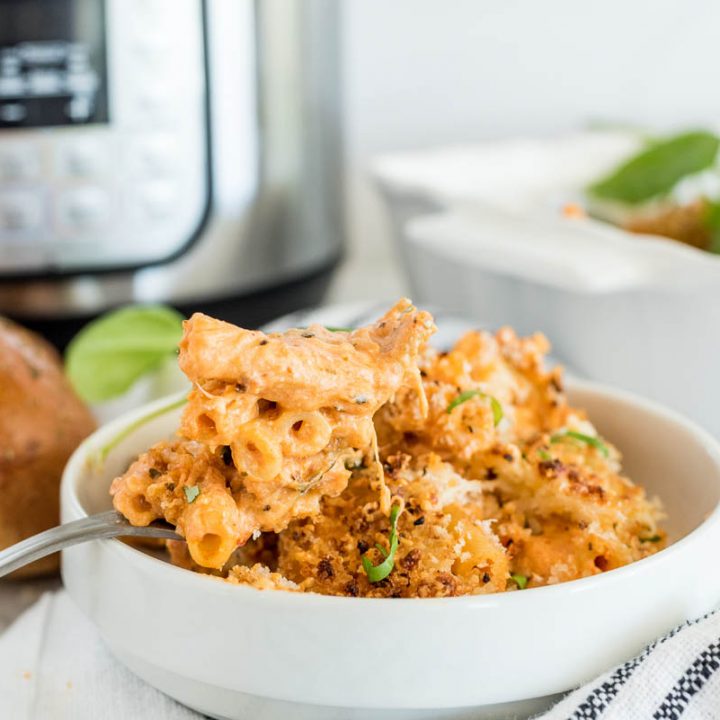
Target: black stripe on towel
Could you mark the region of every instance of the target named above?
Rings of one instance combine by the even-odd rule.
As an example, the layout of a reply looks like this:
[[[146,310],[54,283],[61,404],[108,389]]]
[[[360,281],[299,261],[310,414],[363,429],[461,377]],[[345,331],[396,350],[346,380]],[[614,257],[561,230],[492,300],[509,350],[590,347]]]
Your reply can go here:
[[[667,695],[653,715],[654,720],[678,720],[684,712],[693,696],[700,690],[720,667],[720,639],[705,648],[681,676]]]
[[[682,630],[709,618],[713,613],[711,612],[700,618],[686,622],[672,630],[671,632],[655,641],[646,647],[644,651],[631,660],[617,668],[609,678],[591,692],[583,702],[579,704],[571,716],[571,720],[597,720],[616,696],[635,671],[652,653],[657,647],[673,637]]]

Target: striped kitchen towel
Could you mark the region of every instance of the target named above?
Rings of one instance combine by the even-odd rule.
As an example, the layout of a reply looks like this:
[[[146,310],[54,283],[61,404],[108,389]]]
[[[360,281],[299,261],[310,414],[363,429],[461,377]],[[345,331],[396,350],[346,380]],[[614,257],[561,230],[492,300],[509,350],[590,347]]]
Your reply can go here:
[[[541,716],[542,720],[716,720],[720,718],[720,613],[714,612],[701,618],[687,622],[652,643],[638,655],[571,693],[549,711]]]

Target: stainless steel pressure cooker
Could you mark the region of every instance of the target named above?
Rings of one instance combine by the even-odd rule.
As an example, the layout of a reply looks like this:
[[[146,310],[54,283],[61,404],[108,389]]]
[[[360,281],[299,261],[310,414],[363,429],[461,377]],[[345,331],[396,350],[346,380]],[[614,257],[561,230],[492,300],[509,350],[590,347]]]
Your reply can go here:
[[[186,311],[200,309],[250,325],[320,299],[343,247],[338,2],[327,0],[0,0],[0,312],[41,330],[62,345],[82,322],[108,308],[132,302],[168,302]]]

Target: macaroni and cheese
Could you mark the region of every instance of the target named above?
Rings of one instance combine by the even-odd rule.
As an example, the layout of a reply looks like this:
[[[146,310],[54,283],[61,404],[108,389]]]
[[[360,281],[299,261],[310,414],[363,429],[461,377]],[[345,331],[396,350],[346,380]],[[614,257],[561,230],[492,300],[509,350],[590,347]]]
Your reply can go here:
[[[185,323],[178,364],[194,384],[182,420],[179,440],[157,444],[111,485],[115,507],[134,524],[145,525],[160,517],[170,521],[186,539],[190,555],[200,567],[221,568],[236,548],[258,533],[283,530],[292,519],[317,514],[322,496],[336,496],[345,489],[352,470],[368,448],[376,447],[373,415],[402,387],[415,387],[424,400],[417,361],[418,352],[435,329],[431,317],[403,299],[372,327],[346,332],[334,332],[320,326],[271,335],[247,330],[198,314]],[[390,497],[376,456],[376,483],[384,509],[389,510]]]
[[[431,317],[403,300],[373,327],[336,333],[318,326],[271,335],[243,330],[198,314],[186,323],[179,363],[193,384],[178,438],[157,444],[112,483],[115,506],[137,525],[165,517],[188,541],[168,543],[173,563],[254,587],[362,597],[432,597],[520,590],[605,572],[654,553],[665,544],[660,505],[622,473],[620,452],[600,436],[582,410],[570,407],[564,394],[561,370],[543,367],[548,344],[542,335],[519,339],[511,330],[467,333],[446,353],[425,344],[434,329]]]

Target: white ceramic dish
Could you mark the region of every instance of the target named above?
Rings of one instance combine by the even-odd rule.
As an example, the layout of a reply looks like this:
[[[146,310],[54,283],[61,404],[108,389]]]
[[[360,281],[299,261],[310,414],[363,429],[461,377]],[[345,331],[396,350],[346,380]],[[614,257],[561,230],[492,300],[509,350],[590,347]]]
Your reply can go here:
[[[580,375],[642,394],[683,412],[720,437],[720,404],[707,399],[720,394],[720,377],[715,368],[720,354],[720,257],[660,237],[628,233],[592,219],[571,219],[561,216],[562,205],[579,198],[584,187],[638,147],[638,135],[625,132],[593,132],[548,139],[518,139],[383,158],[376,163],[376,174],[390,209],[393,226],[415,301],[482,318],[492,326],[509,324],[524,333],[542,330],[552,339],[555,353]],[[694,181],[703,187],[703,176]]]
[[[633,237],[612,228],[570,224],[557,220],[518,218],[490,208],[482,210],[477,207],[410,221],[405,228],[406,255],[415,301],[480,316],[493,325],[508,324],[523,334],[541,330],[553,341],[553,352],[580,375],[642,394],[684,413],[720,437],[720,404],[711,399],[720,393],[717,359],[720,355],[720,258],[663,238]]]
[[[552,694],[567,690],[636,653],[644,644],[687,618],[699,615],[720,603],[720,574],[713,572],[720,538],[720,447],[708,434],[675,414],[630,395],[587,384],[570,383],[570,400],[588,410],[600,433],[623,449],[627,474],[663,498],[670,516],[667,527],[675,542],[660,554],[606,574],[555,586],[498,595],[426,600],[339,598],[258,590],[229,584],[183,570],[112,539],[81,545],[63,552],[62,573],[67,590],[99,630],[114,654],[140,677],[189,706],[214,717],[271,720],[282,718],[466,718],[515,716],[542,708]],[[129,414],[101,428],[80,446],[67,465],[61,489],[63,522],[109,508],[108,487],[112,477],[123,470],[132,457],[177,427],[178,411],[168,413],[136,429],[113,450],[101,468],[92,461],[98,448],[161,401]]]

